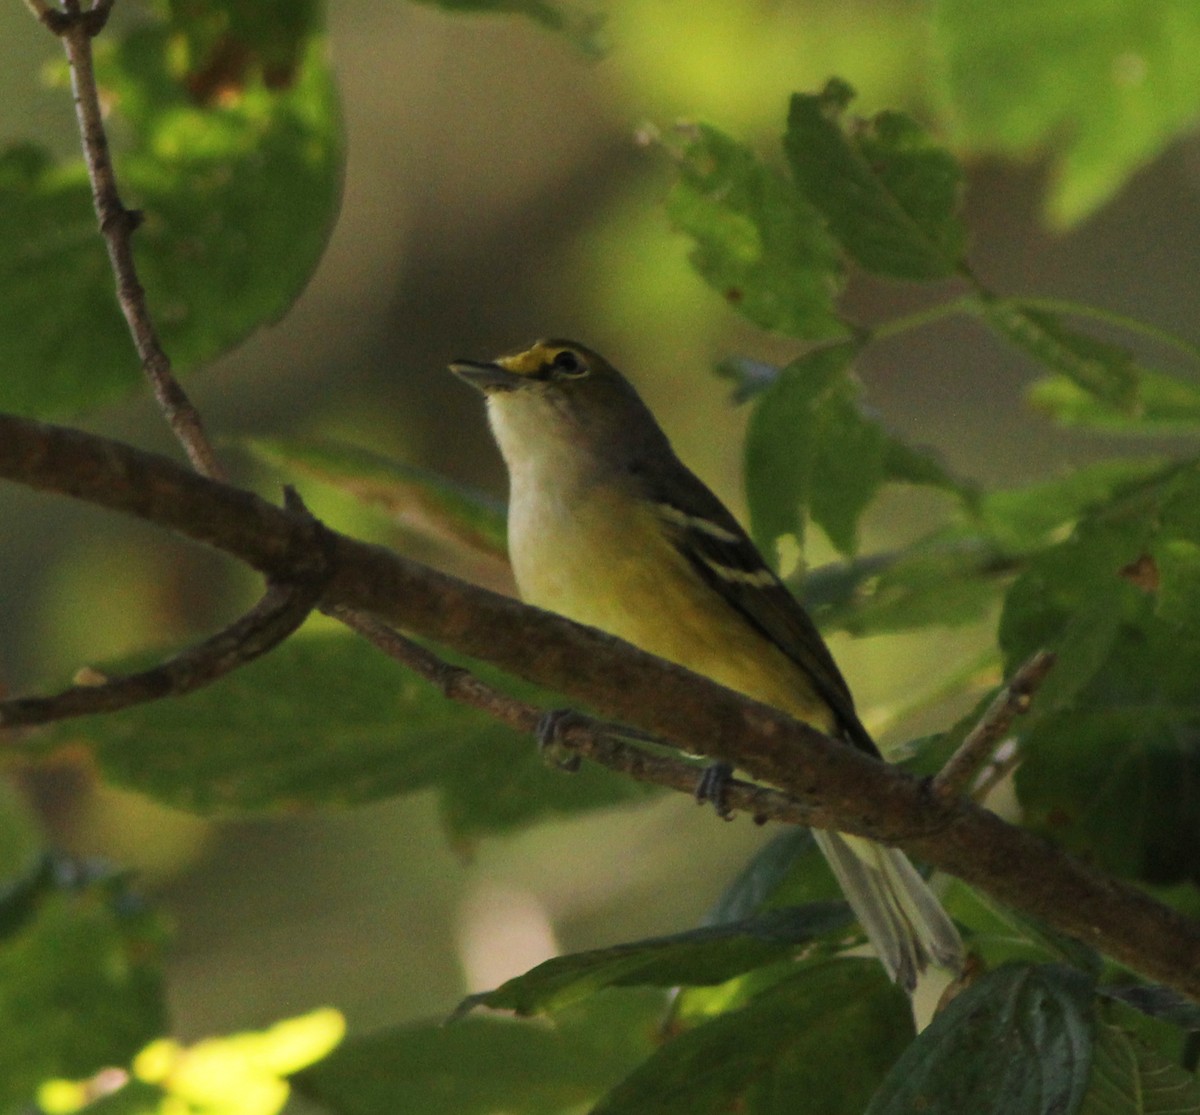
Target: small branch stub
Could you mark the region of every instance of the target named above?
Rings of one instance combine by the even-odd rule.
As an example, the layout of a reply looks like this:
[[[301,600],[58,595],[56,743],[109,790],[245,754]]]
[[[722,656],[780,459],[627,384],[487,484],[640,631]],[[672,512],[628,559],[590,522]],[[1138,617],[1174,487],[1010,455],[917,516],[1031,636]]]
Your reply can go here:
[[[1009,682],[994,699],[978,723],[967,735],[958,749],[932,781],[932,792],[939,801],[946,802],[965,793],[973,777],[988,760],[1007,734],[1017,716],[1027,712],[1034,695],[1054,665],[1055,655],[1045,651],[1038,651],[1018,669]]]

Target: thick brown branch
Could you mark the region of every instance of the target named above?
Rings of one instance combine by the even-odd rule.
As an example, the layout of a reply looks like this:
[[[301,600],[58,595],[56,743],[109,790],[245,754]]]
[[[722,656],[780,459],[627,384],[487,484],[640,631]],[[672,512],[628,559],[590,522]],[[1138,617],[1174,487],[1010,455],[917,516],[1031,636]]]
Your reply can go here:
[[[538,734],[546,711],[488,685],[466,669],[451,664],[367,614],[337,604],[327,609],[329,615],[340,620],[389,656],[439,688],[447,698],[480,710],[519,732]],[[700,772],[694,764],[666,755],[654,754],[620,738],[620,728],[573,714],[560,742],[573,754],[636,780],[693,794]],[[749,813],[759,823],[771,820],[794,824],[831,825],[833,819],[775,790],[733,778],[723,788],[722,803],[727,809]]]
[[[1001,901],[1079,938],[1145,975],[1200,999],[1200,925],[1132,887],[1091,870],[1042,839],[961,798],[939,802],[925,782],[878,762],[772,710],[588,628],[463,583],[383,549],[333,534],[333,574],[322,602],[366,611],[405,629],[565,694],[604,717],[635,726],[687,751],[732,760],[754,777],[824,810],[840,829],[895,843]],[[254,496],[196,475],[163,458],[80,432],[0,415],[0,475],[33,488],[69,495],[179,531],[286,582],[305,546],[306,519]]]
[[[75,1],[62,12],[48,7],[43,0],[25,0],[40,21],[61,37],[71,70],[74,99],[83,152],[91,186],[94,207],[115,278],[119,305],[126,319],[144,373],[150,383],[162,413],[197,471],[220,480],[226,475],[206,435],[201,417],[175,376],[151,318],[133,256],[132,235],[142,219],[139,212],[125,208],[119,194],[94,73],[92,38],[103,28],[114,0],[99,0],[89,9],[83,11]]]

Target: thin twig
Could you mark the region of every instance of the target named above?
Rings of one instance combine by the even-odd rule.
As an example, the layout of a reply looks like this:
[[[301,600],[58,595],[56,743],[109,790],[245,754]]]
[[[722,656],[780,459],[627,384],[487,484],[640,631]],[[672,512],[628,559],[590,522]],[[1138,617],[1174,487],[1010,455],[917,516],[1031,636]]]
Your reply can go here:
[[[1022,665],[992,702],[982,717],[932,782],[932,791],[936,798],[945,802],[962,795],[979,769],[990,757],[1008,731],[1016,717],[1028,710],[1034,694],[1054,665],[1055,657],[1050,652],[1038,651]]]
[[[53,695],[0,701],[0,729],[49,723],[97,713],[110,712],[164,698],[186,694],[210,683],[271,650],[298,627],[310,613],[320,592],[319,586],[271,585],[258,603],[238,620],[203,642],[146,671],[93,684],[79,684]]]
[[[1011,738],[1001,743],[970,789],[971,798],[978,802],[984,802],[995,788],[1009,776],[1021,763],[1023,755],[1016,739]]]
[[[337,604],[325,610],[395,660],[437,687],[449,699],[479,710],[521,733],[538,734],[546,711],[492,687],[466,669],[446,662],[424,647],[366,613]],[[640,737],[644,734],[573,713],[555,742],[573,754],[636,780],[693,794],[700,772],[696,765],[673,756],[653,754],[626,741],[622,736]],[[807,806],[781,792],[733,778],[723,790],[722,805],[751,815],[758,824],[769,821],[820,826],[827,819],[819,808]]]
[[[150,315],[133,256],[132,234],[141,222],[141,213],[125,208],[118,191],[96,83],[91,42],[106,22],[115,0],[98,0],[88,9],[82,11],[77,0],[67,0],[63,10],[52,9],[42,0],[25,0],[35,17],[61,38],[69,62],[82,147],[91,186],[94,207],[115,278],[119,305],[126,319],[142,367],[164,417],[184,449],[195,470],[216,480],[227,477],[205,432],[201,416],[174,375]]]
[[[287,510],[306,515],[309,521],[308,539],[298,557],[301,563],[285,583],[270,581],[262,598],[253,608],[213,636],[148,670],[114,679],[96,675],[98,683],[77,684],[53,696],[18,698],[0,701],[0,729],[43,724],[97,713],[110,712],[171,696],[180,696],[200,688],[267,653],[295,631],[313,611],[327,585],[332,567],[331,534],[306,510],[296,494],[288,489],[284,498]]]

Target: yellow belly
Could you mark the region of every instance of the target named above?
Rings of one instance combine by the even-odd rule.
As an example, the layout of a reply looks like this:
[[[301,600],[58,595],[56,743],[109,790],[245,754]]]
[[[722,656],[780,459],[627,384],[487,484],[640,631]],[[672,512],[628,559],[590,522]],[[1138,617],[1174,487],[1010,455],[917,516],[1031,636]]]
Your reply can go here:
[[[717,591],[708,585],[666,536],[651,508],[639,508],[631,515],[625,500],[615,507],[610,495],[593,491],[569,508],[543,496],[535,504],[523,502],[515,490],[510,513],[510,555],[523,600],[608,632],[643,649],[829,731],[834,720],[801,669],[774,644],[747,623]]]

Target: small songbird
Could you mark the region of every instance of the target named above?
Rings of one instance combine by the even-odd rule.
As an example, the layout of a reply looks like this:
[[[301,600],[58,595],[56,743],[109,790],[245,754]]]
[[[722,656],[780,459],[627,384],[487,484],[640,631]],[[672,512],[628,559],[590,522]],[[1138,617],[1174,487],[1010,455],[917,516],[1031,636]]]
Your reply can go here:
[[[880,752],[858,718],[847,684],[811,619],[766,563],[743,529],[715,495],[678,459],[662,429],[629,382],[599,355],[574,341],[540,340],[528,349],[487,362],[456,361],[450,370],[486,394],[490,424],[511,478],[507,541],[520,596],[527,602],[597,628],[789,714],[876,757]],[[912,991],[919,973],[930,963],[956,971],[962,966],[962,943],[951,921],[904,853],[855,836],[814,829],[815,838],[891,978]]]

